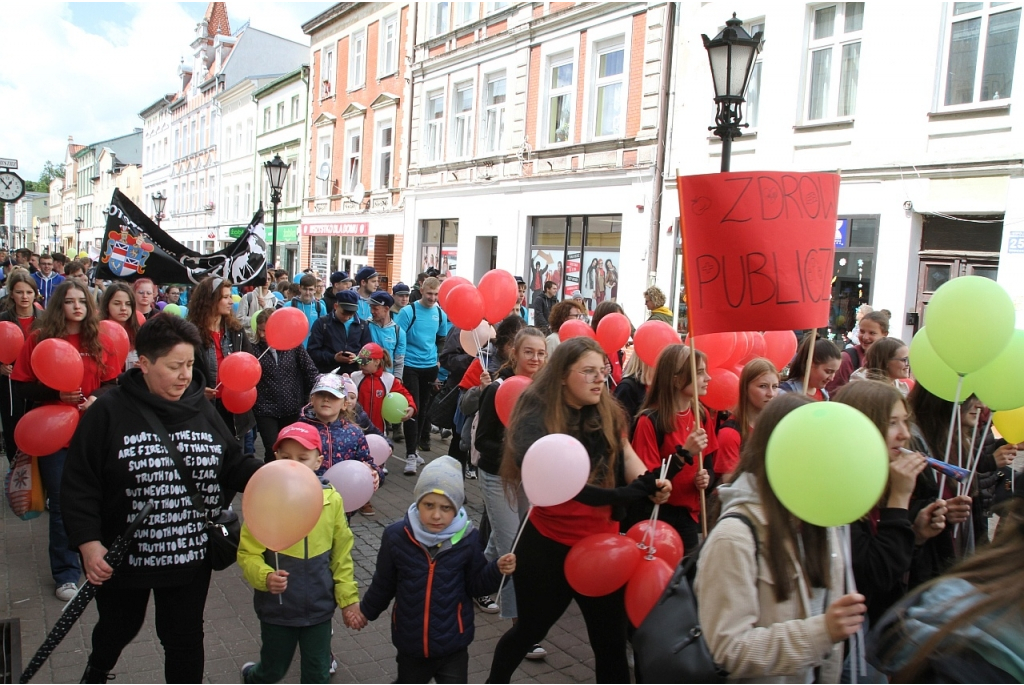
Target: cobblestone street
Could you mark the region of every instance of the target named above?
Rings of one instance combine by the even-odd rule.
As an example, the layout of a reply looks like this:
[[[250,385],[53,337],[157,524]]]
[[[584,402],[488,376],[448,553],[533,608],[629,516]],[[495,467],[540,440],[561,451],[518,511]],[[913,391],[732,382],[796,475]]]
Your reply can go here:
[[[27,663],[59,617],[63,604],[55,598],[47,560],[47,515],[25,522],[15,517],[4,502],[0,528],[3,561],[0,565],[0,595],[4,604],[0,618],[15,617],[21,620],[22,668]],[[259,623],[252,608],[252,594],[237,566],[215,574],[205,611],[206,683],[240,682],[240,669],[244,662],[258,660],[260,641]],[[358,634],[344,627],[339,610],[335,615],[333,649],[340,666],[332,682],[369,683],[393,682],[396,672],[395,651],[390,638],[390,610]],[[574,603],[543,644],[550,654],[544,661],[524,661],[513,682],[592,682],[594,661],[579,608]],[[361,594],[372,578],[380,537],[385,527],[402,516],[410,503],[416,478],[402,475],[402,461],[393,457],[388,464],[390,476],[372,500],[378,514],[372,518],[357,514],[351,523],[355,537],[353,556]],[[40,683],[77,683],[85,667],[92,629],[98,619],[92,604],[33,680]],[[114,672],[118,683],[163,683],[163,653],[156,636],[151,608],[142,631],[125,651]],[[495,644],[511,623],[477,610],[475,642],[470,647],[469,681],[475,683],[486,680]],[[476,480],[468,480],[466,509],[478,524],[483,507]],[[299,682],[298,653],[284,682]],[[429,460],[447,449],[435,434],[432,453],[422,455]],[[235,500],[235,510],[241,510],[241,494]]]

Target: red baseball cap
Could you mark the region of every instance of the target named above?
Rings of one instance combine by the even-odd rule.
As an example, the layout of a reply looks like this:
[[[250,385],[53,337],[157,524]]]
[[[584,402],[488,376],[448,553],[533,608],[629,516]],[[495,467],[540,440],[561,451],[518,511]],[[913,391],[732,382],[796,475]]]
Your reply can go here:
[[[315,449],[319,452],[322,451],[322,446],[320,436],[317,430],[312,426],[308,424],[297,422],[285,427],[280,431],[277,439],[274,445],[274,450],[277,450],[283,441],[287,439],[294,440],[307,449]]]

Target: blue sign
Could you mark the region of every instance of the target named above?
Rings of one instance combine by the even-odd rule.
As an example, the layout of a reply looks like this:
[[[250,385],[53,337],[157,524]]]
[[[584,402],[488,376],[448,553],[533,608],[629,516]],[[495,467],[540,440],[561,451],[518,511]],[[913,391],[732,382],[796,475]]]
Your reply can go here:
[[[850,219],[837,219],[834,241],[834,248],[847,248],[849,245],[849,233]]]
[[[1007,252],[1013,254],[1024,254],[1024,232],[1020,231],[1010,231],[1007,248]]]

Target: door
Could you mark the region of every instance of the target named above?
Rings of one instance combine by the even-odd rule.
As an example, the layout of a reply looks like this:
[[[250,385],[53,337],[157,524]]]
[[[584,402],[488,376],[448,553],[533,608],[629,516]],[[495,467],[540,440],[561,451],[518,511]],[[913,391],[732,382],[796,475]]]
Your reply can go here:
[[[922,257],[920,262],[918,291],[916,311],[918,315],[918,322],[915,326],[915,333],[922,326],[926,325],[925,312],[928,303],[936,290],[945,283],[955,278],[968,275],[974,275],[996,280],[998,272],[998,256],[964,255],[947,257]]]

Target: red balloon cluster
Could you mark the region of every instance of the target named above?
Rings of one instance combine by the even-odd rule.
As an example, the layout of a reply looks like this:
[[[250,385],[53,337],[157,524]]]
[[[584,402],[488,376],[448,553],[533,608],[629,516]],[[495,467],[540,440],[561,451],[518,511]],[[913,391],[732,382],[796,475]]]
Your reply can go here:
[[[473,330],[485,320],[492,324],[496,324],[508,316],[514,308],[519,298],[518,287],[514,277],[509,272],[499,269],[493,269],[483,275],[478,285],[474,286],[469,280],[457,276],[447,278],[441,285],[438,296],[438,302],[453,324],[463,330]]]
[[[262,375],[262,369],[258,359],[250,353],[244,352],[238,352],[229,355],[222,361],[218,371],[220,382],[223,387],[221,395],[221,400],[225,408],[233,414],[242,414],[250,410],[255,404],[257,397],[256,387]]]
[[[756,358],[766,358],[780,370],[789,364],[796,350],[797,340],[793,331],[769,331],[765,332],[727,332],[693,336],[692,344],[708,358],[708,372],[711,377],[707,394],[701,398],[704,403],[715,409],[728,410],[736,406],[740,397],[739,378],[745,365]],[[691,344],[691,336],[686,339],[686,345]]]

